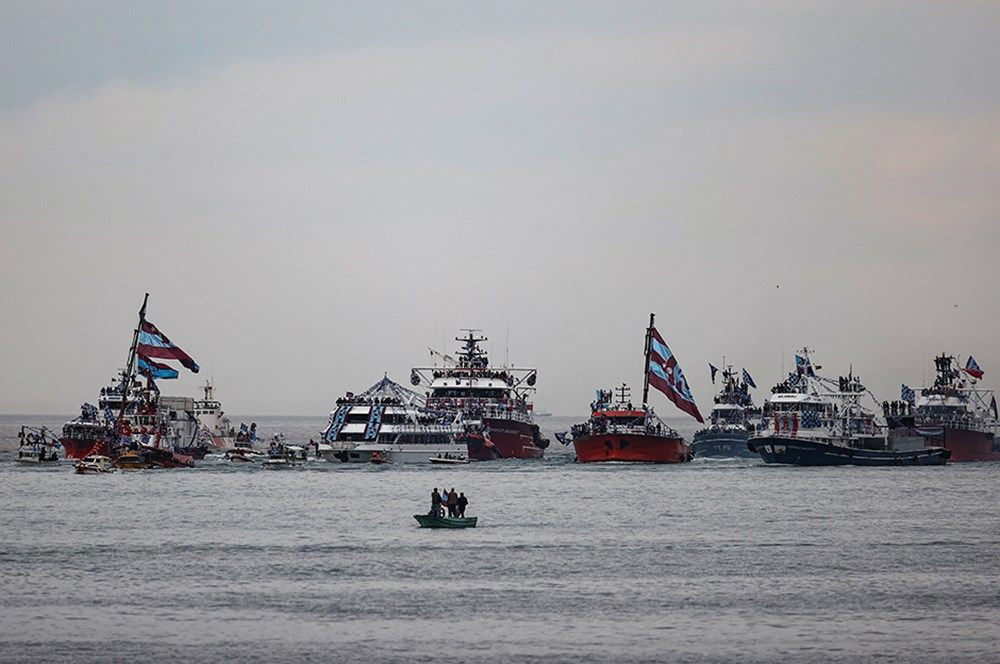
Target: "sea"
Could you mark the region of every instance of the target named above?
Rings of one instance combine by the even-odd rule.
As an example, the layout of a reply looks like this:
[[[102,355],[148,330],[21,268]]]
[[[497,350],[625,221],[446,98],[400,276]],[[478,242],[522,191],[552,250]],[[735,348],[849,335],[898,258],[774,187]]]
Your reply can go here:
[[[429,662],[438,663],[533,662],[979,662],[1000,660],[1000,464],[887,468],[775,468],[754,460],[697,460],[686,465],[576,464],[572,452],[553,441],[545,460],[483,462],[460,467],[356,465],[311,461],[296,469],[273,471],[254,465],[206,462],[193,469],[123,472],[100,476],[76,476],[69,462],[22,468],[8,450],[0,454],[0,662]],[[419,529],[412,515],[427,512],[433,487],[464,491],[480,527],[453,531]],[[263,438],[280,431],[295,442],[317,437],[326,418],[256,417]],[[21,424],[58,429],[68,417],[0,416],[0,440],[9,451]],[[581,418],[539,418],[549,434]],[[677,427],[688,437],[694,427],[679,420]]]

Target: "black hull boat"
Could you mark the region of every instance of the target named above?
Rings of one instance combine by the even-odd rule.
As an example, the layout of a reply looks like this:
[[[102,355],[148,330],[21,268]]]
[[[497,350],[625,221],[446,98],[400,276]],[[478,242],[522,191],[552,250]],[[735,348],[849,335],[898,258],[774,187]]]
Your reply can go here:
[[[801,439],[790,436],[768,436],[749,439],[747,450],[759,455],[767,464],[782,464],[804,466],[889,466],[944,465],[950,457],[950,451],[942,448],[925,448],[909,451],[899,451],[883,449],[864,449],[806,439]]]

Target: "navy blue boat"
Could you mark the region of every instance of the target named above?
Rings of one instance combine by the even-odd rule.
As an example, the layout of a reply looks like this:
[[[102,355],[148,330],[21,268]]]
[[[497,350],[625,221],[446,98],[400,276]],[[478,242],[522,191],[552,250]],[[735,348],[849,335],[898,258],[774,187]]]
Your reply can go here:
[[[819,441],[802,438],[775,436],[753,437],[748,443],[748,451],[759,455],[766,463],[811,466],[849,465],[864,466],[944,465],[950,457],[950,451],[942,448],[922,448],[910,451],[899,451],[888,449],[871,449],[845,446],[831,442],[824,443]]]
[[[738,379],[732,367],[724,363],[722,372],[722,389],[714,399],[715,404],[709,415],[709,426],[696,432],[691,446],[693,456],[697,458],[711,457],[722,458],[757,458],[755,454],[748,449],[747,442],[755,428],[754,419],[759,420],[759,409],[755,408],[749,393],[752,381],[748,384],[749,375],[744,369],[744,380]],[[713,384],[718,369],[710,364]]]
[[[772,396],[764,403],[762,426],[747,442],[748,450],[758,454],[766,463],[811,466],[845,465],[871,466],[938,465],[946,463],[951,455],[950,451],[939,447],[915,447],[909,443],[911,437],[898,430],[904,423],[876,421],[876,409],[881,405],[853,373],[836,381],[818,375],[809,357],[808,348],[796,356],[796,371],[780,384],[772,388]],[[875,408],[864,403],[869,397]]]

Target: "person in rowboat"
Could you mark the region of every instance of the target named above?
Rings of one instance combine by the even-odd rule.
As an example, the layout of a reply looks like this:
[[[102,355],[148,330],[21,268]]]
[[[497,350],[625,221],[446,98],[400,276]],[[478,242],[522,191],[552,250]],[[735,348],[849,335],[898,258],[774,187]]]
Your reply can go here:
[[[458,510],[458,494],[453,487],[450,491],[448,495],[448,511],[450,517],[456,517]]]
[[[457,516],[465,519],[465,511],[468,504],[468,499],[464,496],[464,492],[459,494],[457,505]]]

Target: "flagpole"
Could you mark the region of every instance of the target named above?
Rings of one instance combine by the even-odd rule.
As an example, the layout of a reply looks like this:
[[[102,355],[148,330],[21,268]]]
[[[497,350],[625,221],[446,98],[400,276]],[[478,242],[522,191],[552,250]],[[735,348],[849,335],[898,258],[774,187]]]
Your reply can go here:
[[[645,356],[644,378],[643,397],[643,405],[648,404],[649,372],[650,361],[651,341],[651,334],[654,323],[654,313],[650,313],[649,327],[647,327],[644,352]]]
[[[140,330],[145,319],[146,306],[148,302],[149,292],[145,293],[142,306],[139,312],[139,323],[135,329],[126,365],[123,371],[123,390],[121,407],[116,424],[116,429],[120,429],[126,410],[128,395],[134,375],[134,367]]]

